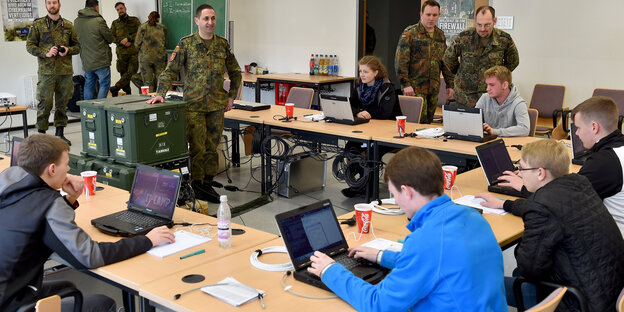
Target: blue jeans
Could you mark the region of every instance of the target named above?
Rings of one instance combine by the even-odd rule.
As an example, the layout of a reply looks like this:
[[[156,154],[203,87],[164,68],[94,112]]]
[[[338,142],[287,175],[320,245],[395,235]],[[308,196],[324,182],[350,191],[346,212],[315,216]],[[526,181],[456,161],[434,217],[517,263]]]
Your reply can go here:
[[[107,97],[110,87],[111,75],[110,71],[110,67],[104,67],[99,69],[85,72],[85,76],[84,99],[87,100],[94,99],[95,83],[99,80],[99,91],[97,97],[98,99]]]

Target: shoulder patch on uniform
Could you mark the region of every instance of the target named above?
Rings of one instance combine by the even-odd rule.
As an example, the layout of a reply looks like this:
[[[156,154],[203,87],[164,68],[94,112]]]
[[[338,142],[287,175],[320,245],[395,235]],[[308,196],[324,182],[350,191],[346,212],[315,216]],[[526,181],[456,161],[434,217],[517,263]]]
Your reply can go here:
[[[171,61],[175,60],[177,53],[175,52],[173,52],[170,57],[169,62],[173,62]]]

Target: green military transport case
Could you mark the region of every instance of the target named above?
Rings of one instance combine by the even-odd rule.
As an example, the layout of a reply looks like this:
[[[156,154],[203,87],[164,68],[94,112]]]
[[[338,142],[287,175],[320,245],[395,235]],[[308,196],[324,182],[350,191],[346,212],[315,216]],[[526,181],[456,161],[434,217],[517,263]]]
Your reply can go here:
[[[97,171],[97,182],[130,191],[134,178],[136,168],[123,165],[124,164],[111,163],[105,160],[93,159],[85,165],[85,170]]]
[[[69,165],[70,169],[69,174],[78,175],[83,171],[88,170],[87,167],[87,163],[95,158],[84,155],[81,155],[69,154]]]
[[[80,107],[83,151],[80,154],[87,155],[102,159],[106,159],[110,156],[108,138],[107,128],[106,107],[135,102],[145,102],[150,96],[131,95],[101,99],[85,100],[77,102]]]
[[[106,106],[108,141],[110,154],[110,158],[115,162],[131,166],[138,163],[147,164],[152,164],[189,156],[188,151],[185,130],[185,119],[186,103],[182,101],[168,100],[166,102],[149,105],[144,102],[137,102],[111,106]]]

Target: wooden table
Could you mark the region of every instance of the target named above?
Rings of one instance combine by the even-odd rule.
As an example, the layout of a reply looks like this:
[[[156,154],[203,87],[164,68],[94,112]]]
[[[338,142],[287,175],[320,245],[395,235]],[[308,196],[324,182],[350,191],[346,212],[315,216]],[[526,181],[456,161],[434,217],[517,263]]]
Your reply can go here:
[[[232,277],[244,284],[266,291],[264,299],[266,306],[266,311],[279,311],[318,312],[319,310],[334,311],[353,310],[348,304],[339,298],[323,300],[312,300],[302,298],[284,291],[281,282],[284,272],[271,272],[258,269],[250,264],[250,255],[257,249],[284,245],[282,239],[278,238],[235,254],[202,264],[195,267],[177,272],[161,279],[144,285],[139,289],[140,296],[149,299],[150,303],[176,311],[205,311],[209,306],[211,310],[264,311],[258,300],[248,303],[236,308],[209,295],[197,290],[182,296],[179,300],[172,299],[175,294],[204,285],[216,283],[227,277]],[[297,281],[290,275],[286,280],[286,285],[292,285],[294,291],[311,296],[332,296],[331,292]],[[288,255],[281,253],[263,254],[260,259],[263,263],[272,264],[284,263],[289,261]],[[353,236],[346,233],[357,231],[354,227],[343,226],[343,230],[350,246],[359,245],[374,239],[372,234],[363,235],[359,242],[355,242]],[[206,277],[205,281],[195,284],[182,283],[181,278],[190,274],[200,274]],[[378,230],[376,236],[395,241],[401,236]]]
[[[275,83],[285,83],[309,85],[315,90],[315,97],[318,103],[321,88],[325,85],[329,85],[339,83],[349,83],[349,90],[353,89],[355,78],[353,77],[333,76],[313,75],[298,73],[283,73],[279,74],[258,75],[257,78],[256,94],[255,101],[261,104],[261,96],[260,87],[263,82],[268,84]]]
[[[23,126],[22,124],[24,138],[28,137],[28,129],[27,112],[27,108],[26,106],[18,105],[14,105],[12,106],[6,106],[0,107],[0,116],[6,116],[20,114],[22,115],[22,120]],[[6,131],[11,131],[10,127],[7,129],[3,129]]]

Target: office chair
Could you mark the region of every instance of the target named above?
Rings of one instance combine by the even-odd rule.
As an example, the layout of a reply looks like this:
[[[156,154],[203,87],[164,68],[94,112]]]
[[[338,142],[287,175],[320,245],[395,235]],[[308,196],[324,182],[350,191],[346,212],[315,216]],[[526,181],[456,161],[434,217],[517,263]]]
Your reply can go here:
[[[399,95],[398,97],[401,110],[402,114],[407,117],[407,122],[416,123],[420,123],[423,106],[423,98],[419,97],[407,96]]]

